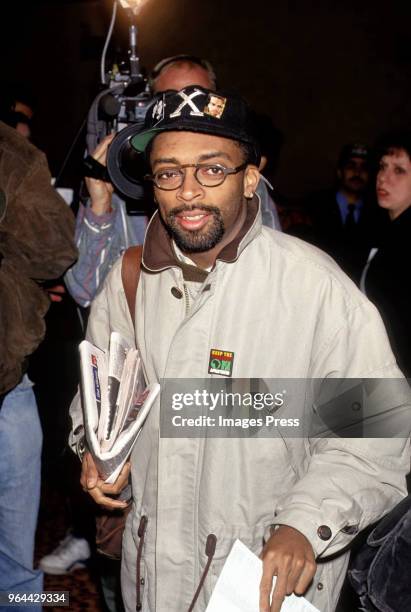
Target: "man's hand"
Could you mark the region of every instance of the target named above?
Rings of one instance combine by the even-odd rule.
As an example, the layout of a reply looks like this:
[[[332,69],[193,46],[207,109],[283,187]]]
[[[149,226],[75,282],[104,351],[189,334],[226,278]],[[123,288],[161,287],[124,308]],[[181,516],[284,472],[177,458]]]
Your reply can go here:
[[[261,557],[263,561],[263,574],[260,586],[260,612],[280,612],[281,607],[285,596],[294,593],[300,596],[305,592],[313,578],[316,570],[316,564],[313,550],[309,542],[301,532],[291,527],[281,525],[272,535],[264,547]],[[273,592],[272,602],[270,608],[270,598],[273,576],[277,577],[276,585]]]
[[[100,216],[110,211],[111,207],[111,200],[114,189],[112,184],[104,181],[88,177],[85,180],[90,195],[91,203],[91,208],[95,215]],[[101,141],[92,154],[92,157],[105,166],[106,164],[107,152],[108,148],[114,137],[114,133],[107,136]]]
[[[82,469],[80,481],[83,490],[89,493],[96,503],[108,509],[121,509],[127,506],[127,502],[116,500],[108,496],[111,495],[118,495],[127,484],[130,472],[130,461],[125,464],[115,483],[111,484],[106,484],[100,477],[91,454],[88,452],[83,456]]]

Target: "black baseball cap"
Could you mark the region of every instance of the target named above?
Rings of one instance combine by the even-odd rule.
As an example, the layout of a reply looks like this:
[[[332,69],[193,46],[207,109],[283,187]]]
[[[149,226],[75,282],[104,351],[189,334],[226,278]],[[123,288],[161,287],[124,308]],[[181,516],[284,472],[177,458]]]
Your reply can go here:
[[[338,162],[338,167],[342,167],[346,165],[350,159],[354,157],[363,159],[368,162],[369,156],[369,150],[367,146],[361,143],[351,143],[343,146],[340,152]]]
[[[150,141],[158,134],[165,131],[187,131],[208,134],[223,137],[254,146],[255,156],[254,163],[258,163],[260,158],[259,149],[255,136],[251,111],[245,100],[238,96],[208,89],[193,85],[178,91],[168,91],[157,94],[147,112],[143,129],[130,139],[131,146],[139,152],[144,152]]]

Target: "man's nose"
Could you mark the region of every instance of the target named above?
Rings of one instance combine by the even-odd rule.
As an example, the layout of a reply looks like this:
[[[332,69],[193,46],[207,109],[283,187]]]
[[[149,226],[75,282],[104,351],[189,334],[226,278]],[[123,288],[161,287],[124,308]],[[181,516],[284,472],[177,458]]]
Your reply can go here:
[[[190,168],[186,168],[184,173],[182,185],[180,187],[177,192],[177,198],[186,201],[191,201],[198,198],[202,198],[204,195],[204,189],[197,180],[194,173],[196,169]]]

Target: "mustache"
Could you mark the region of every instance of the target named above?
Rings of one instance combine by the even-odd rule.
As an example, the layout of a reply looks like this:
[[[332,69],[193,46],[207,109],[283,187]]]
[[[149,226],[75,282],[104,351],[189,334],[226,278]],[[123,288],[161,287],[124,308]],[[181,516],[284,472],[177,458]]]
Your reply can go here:
[[[173,218],[179,214],[187,212],[191,212],[195,210],[199,210],[208,213],[213,213],[219,216],[220,215],[220,211],[217,207],[205,204],[194,204],[192,205],[182,205],[174,208],[168,212],[167,217],[169,218]]]

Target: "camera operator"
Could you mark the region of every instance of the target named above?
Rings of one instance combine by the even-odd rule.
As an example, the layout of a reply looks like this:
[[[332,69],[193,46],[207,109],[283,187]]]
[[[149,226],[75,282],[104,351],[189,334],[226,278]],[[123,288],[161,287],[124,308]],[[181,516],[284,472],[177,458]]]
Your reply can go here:
[[[127,214],[125,202],[116,194],[112,183],[92,178],[85,178],[86,184],[90,197],[84,206],[80,205],[76,226],[76,241],[79,252],[78,261],[67,273],[65,278],[66,286],[77,303],[84,307],[89,306],[112,266],[122,252],[129,247],[143,242],[148,217]],[[150,75],[150,87],[153,94],[168,90],[179,90],[189,85],[197,85],[210,89],[216,89],[216,77],[211,64],[207,61],[191,55],[180,54],[160,61]],[[281,229],[275,204],[271,198],[264,183],[261,179],[257,191],[260,197],[264,225],[279,230]],[[105,166],[108,148],[115,135],[109,135],[101,141],[92,154],[93,159]],[[267,158],[263,157],[262,168]]]
[[[86,184],[90,196],[85,205],[80,205],[76,226],[76,241],[79,251],[79,260],[66,274],[65,281],[69,291],[78,304],[84,307],[89,306],[110,269],[121,253],[129,247],[143,242],[148,217],[141,215],[128,215],[125,203],[115,192],[112,183],[92,178],[85,178]],[[153,93],[169,89],[178,89],[190,84],[194,84],[211,88],[215,88],[215,75],[210,64],[199,58],[187,55],[178,55],[161,61],[152,72],[150,83]],[[115,136],[112,134],[103,139],[92,154],[93,158],[105,166],[108,147]]]

